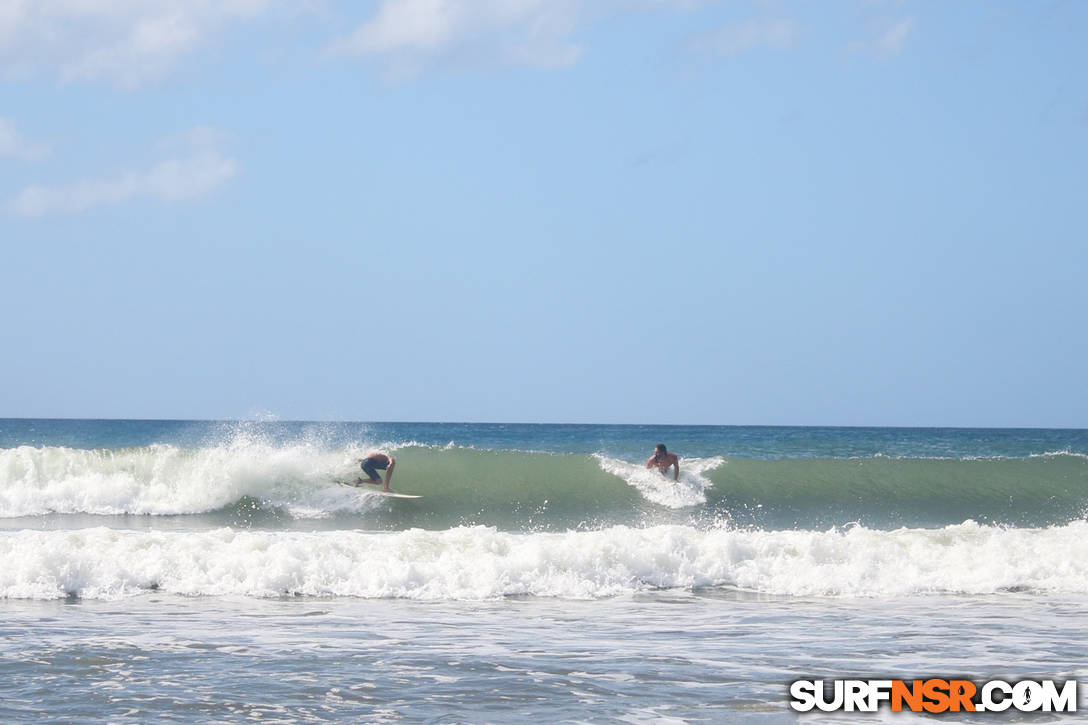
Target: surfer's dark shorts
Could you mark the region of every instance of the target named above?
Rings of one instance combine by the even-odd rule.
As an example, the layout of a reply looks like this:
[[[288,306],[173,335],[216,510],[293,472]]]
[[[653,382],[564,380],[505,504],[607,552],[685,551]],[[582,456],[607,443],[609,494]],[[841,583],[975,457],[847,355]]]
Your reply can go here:
[[[361,463],[362,470],[372,479],[380,478],[376,470],[386,470],[388,466],[387,462],[380,461],[372,458],[366,458]]]

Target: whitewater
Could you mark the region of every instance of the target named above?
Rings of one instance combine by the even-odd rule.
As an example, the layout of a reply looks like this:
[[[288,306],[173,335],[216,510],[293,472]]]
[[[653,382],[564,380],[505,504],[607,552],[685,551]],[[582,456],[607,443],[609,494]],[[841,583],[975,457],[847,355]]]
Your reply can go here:
[[[414,529],[392,534],[353,532],[258,532],[228,528],[196,532],[146,532],[93,528],[62,532],[23,531],[0,534],[0,597],[42,599],[67,598],[117,599],[161,592],[192,596],[407,598],[421,600],[485,600],[519,596],[595,599],[670,589],[693,591],[717,588],[787,596],[861,597],[1018,592],[1088,594],[1088,525],[1083,522],[1044,529],[1004,529],[968,523],[935,530],[909,529],[881,532],[860,527],[822,532],[703,531],[687,526],[624,527],[560,534],[510,534],[487,527],[462,527],[436,532]]]

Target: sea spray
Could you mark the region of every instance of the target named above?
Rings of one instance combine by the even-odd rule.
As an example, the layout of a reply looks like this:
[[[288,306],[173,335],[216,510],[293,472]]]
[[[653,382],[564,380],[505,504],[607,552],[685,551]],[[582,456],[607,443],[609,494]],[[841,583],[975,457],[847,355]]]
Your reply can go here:
[[[658,470],[646,468],[645,464],[628,462],[601,455],[597,455],[602,469],[623,479],[649,501],[670,508],[680,508],[696,506],[706,503],[705,490],[711,487],[714,483],[705,476],[707,472],[722,465],[725,460],[720,456],[707,459],[685,458],[678,479],[674,479],[670,472],[665,474]]]

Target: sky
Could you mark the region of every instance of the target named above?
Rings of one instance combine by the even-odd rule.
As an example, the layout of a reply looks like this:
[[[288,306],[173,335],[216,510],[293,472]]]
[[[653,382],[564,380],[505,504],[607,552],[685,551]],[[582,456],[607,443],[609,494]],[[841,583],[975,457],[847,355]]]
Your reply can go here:
[[[0,417],[1038,427],[1088,427],[1088,287],[1088,3],[876,0],[375,0],[0,0],[0,306]]]

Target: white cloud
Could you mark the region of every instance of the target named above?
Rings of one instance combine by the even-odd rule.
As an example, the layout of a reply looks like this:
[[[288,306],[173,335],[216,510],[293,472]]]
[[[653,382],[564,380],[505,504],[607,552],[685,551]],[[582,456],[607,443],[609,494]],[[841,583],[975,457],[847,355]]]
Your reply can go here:
[[[0,71],[8,75],[26,75],[44,68],[66,80],[89,80],[110,79],[126,87],[133,87],[162,77],[174,69],[180,58],[195,51],[230,23],[259,16],[270,5],[267,0],[0,0]]]
[[[576,63],[583,49],[569,39],[579,19],[581,0],[382,0],[375,14],[351,34],[334,42],[329,51],[339,55],[376,58],[383,61],[389,74],[395,77],[409,76],[435,65],[490,63],[516,64],[542,68],[566,67]]]
[[[207,128],[194,129],[194,142],[189,154],[183,157],[164,160],[143,171],[126,171],[113,176],[79,181],[71,184],[51,187],[36,185],[25,188],[7,203],[9,213],[24,216],[78,213],[103,204],[114,204],[138,198],[148,198],[171,202],[189,201],[204,196],[236,175],[238,168],[236,160],[226,157],[200,140],[208,135]]]
[[[876,46],[879,52],[884,55],[892,55],[897,54],[903,50],[906,44],[907,38],[913,29],[914,23],[914,18],[907,18],[897,22],[880,36],[876,42]]]
[[[14,36],[17,29],[23,21],[26,14],[26,4],[24,0],[6,0],[0,3],[0,49],[6,47]]]
[[[702,35],[695,39],[693,46],[696,51],[704,54],[728,56],[744,54],[762,48],[777,50],[786,50],[795,46],[801,33],[798,23],[789,18],[767,18],[765,19],[752,19],[729,25]]]
[[[6,156],[29,160],[36,160],[48,154],[49,150],[46,146],[29,142],[21,137],[12,120],[0,116],[0,157]]]
[[[846,48],[852,52],[870,53],[879,57],[888,57],[899,54],[905,49],[908,38],[912,32],[916,21],[912,17],[893,20],[885,20],[877,23],[871,24],[869,29],[870,37],[866,39],[852,42]]]

